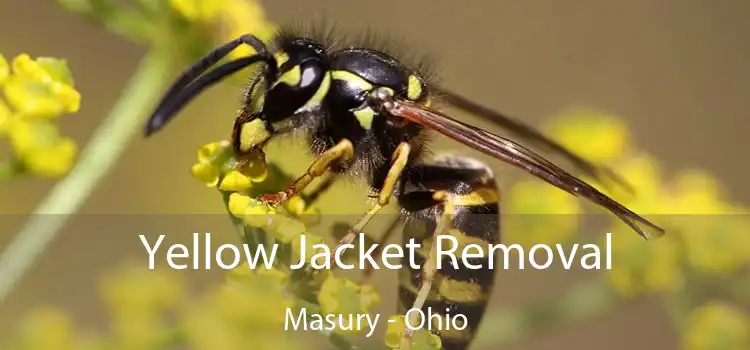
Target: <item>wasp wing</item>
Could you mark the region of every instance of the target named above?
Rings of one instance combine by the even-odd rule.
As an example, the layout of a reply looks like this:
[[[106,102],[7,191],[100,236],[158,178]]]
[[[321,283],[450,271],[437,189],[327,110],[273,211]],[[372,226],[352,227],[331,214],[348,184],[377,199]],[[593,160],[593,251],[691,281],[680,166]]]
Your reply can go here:
[[[441,101],[445,102],[452,106],[492,122],[510,132],[521,139],[527,140],[531,143],[544,147],[563,156],[587,174],[602,183],[605,183],[603,178],[608,177],[627,190],[631,192],[633,191],[632,187],[622,178],[609,168],[598,166],[582,158],[557,142],[551,139],[532,127],[518,120],[502,114],[491,109],[476,103],[462,96],[444,89],[438,88],[437,90]]]
[[[655,238],[664,234],[664,230],[632,211],[613,199],[536,153],[518,143],[454,119],[434,109],[406,100],[397,99],[385,103],[383,107],[391,114],[422,125],[484,153],[522,169],[543,180],[574,195],[585,198],[609,210],[644,238]],[[657,232],[646,233],[636,222],[647,226]]]

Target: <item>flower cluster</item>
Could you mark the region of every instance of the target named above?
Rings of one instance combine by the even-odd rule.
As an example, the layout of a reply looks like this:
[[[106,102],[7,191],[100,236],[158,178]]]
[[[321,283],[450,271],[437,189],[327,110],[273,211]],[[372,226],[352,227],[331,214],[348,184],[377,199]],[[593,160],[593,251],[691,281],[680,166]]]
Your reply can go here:
[[[24,174],[28,174],[46,178],[54,178],[66,175],[72,167],[76,159],[77,149],[76,143],[70,138],[60,134],[58,122],[60,116],[79,111],[81,99],[79,92],[74,88],[74,82],[65,60],[46,57],[33,58],[24,53],[16,56],[10,63],[0,54],[0,85],[4,99],[0,97],[0,137],[7,139],[13,152],[10,159],[0,160],[0,178],[8,178]]]
[[[267,20],[264,10],[258,1],[232,0],[211,0],[207,1],[193,0],[169,0],[169,4],[174,11],[190,22],[205,26],[219,26],[214,39],[218,42],[225,42],[236,38],[247,33],[252,33],[263,41],[270,40],[275,32],[275,26]],[[240,47],[229,55],[235,58],[252,54],[250,47]]]
[[[614,115],[589,109],[574,109],[553,118],[547,126],[549,133],[569,149],[595,162],[610,164],[635,190],[631,193],[611,184],[597,185],[595,181],[590,182],[631,209],[667,229],[669,235],[647,242],[633,233],[615,217],[608,232],[614,232],[613,253],[614,267],[608,277],[615,288],[625,295],[636,295],[645,291],[658,292],[681,287],[683,270],[687,268],[708,272],[726,272],[741,268],[750,262],[750,236],[742,234],[750,229],[750,222],[745,214],[748,210],[728,202],[716,181],[711,175],[701,171],[689,170],[679,173],[672,179],[666,179],[657,162],[649,155],[635,148],[625,122]],[[510,190],[510,209],[525,213],[580,212],[575,199],[566,199],[564,193],[555,196],[555,188],[543,193],[542,184],[521,182]],[[572,218],[563,231],[573,231],[576,227]],[[535,230],[526,228],[509,234],[522,235]],[[563,237],[554,237],[558,243]]]
[[[168,47],[188,63],[193,61],[218,44],[225,43],[247,33],[251,33],[266,43],[276,34],[276,26],[266,18],[265,12],[259,1],[237,0],[138,0],[135,7],[112,0],[57,0],[63,7],[134,41],[152,46]],[[228,55],[230,59],[244,56],[253,53],[251,48],[241,45]]]
[[[192,305],[188,306],[185,314],[184,329],[187,344],[194,349],[245,349],[250,343],[260,348],[281,349],[303,349],[302,345],[294,338],[284,336],[284,317],[286,308],[294,307],[294,298],[287,293],[289,275],[277,269],[261,269],[254,271],[244,269],[230,273],[227,283],[209,292]]]
[[[705,278],[737,275],[746,277],[750,256],[750,220],[748,208],[730,202],[716,179],[705,171],[690,169],[678,173],[669,179],[653,157],[632,147],[626,124],[622,120],[609,114],[586,110],[576,110],[552,120],[549,130],[559,141],[575,152],[614,165],[615,170],[632,185],[635,193],[628,193],[612,187],[599,188],[636,212],[668,230],[666,236],[647,241],[634,234],[621,222],[615,218],[607,232],[613,232],[612,253],[612,270],[608,271],[606,278],[616,292],[625,297],[632,297],[647,293],[661,293],[672,299],[671,293],[683,293],[698,287],[701,283],[710,285],[715,283]],[[686,349],[740,349],[748,346],[747,315],[736,309],[721,303],[711,303],[694,309],[692,322],[686,333]],[[732,283],[722,279],[721,284]]]
[[[750,347],[750,316],[739,311],[737,307],[728,304],[724,302],[715,301],[711,301],[695,309],[691,314],[688,326],[688,331],[685,335],[683,341],[686,350],[729,349],[746,349]]]
[[[305,235],[305,249],[308,260],[317,253],[313,246],[326,243],[323,237],[309,232],[303,214],[316,213],[315,208],[309,205],[299,196],[292,197],[280,208],[273,207],[255,199],[255,194],[264,192],[264,189],[283,187],[286,183],[274,185],[268,183],[290,177],[279,173],[275,167],[267,165],[262,153],[244,155],[240,162],[235,158],[228,142],[217,142],[204,145],[198,150],[198,162],[191,167],[192,175],[209,187],[216,187],[225,195],[227,211],[242,222],[255,237],[242,236],[252,241],[266,241],[270,236],[277,245],[288,249],[297,262],[302,250],[300,236]],[[306,304],[305,295],[314,295],[316,303],[307,308],[309,313],[311,308],[323,315],[357,315],[370,312],[379,306],[380,296],[372,285],[360,285],[348,279],[336,276],[329,270],[298,273],[290,270],[288,265],[283,262],[275,266],[273,275],[283,284],[284,289],[296,293],[296,297]],[[246,269],[241,271],[234,271],[233,275],[254,275],[258,273]],[[349,334],[361,330],[338,331]],[[283,311],[277,315],[284,315]]]

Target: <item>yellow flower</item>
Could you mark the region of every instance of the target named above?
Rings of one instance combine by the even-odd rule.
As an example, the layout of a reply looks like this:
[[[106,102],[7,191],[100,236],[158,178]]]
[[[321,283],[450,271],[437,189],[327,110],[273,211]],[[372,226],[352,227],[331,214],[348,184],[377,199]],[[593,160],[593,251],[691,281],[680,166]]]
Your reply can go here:
[[[663,228],[670,223],[668,214],[670,213],[669,194],[663,181],[658,163],[649,155],[636,153],[623,158],[618,164],[617,171],[632,187],[633,192],[627,192],[621,187],[613,187],[600,190],[608,194],[628,208]],[[645,225],[638,225],[645,231],[646,237],[651,238],[659,237],[663,234]],[[610,214],[610,218],[620,224],[620,219]],[[632,231],[622,233],[627,234]]]
[[[190,171],[193,176],[204,183],[209,187],[217,187],[224,191],[243,191],[252,187],[252,183],[257,182],[261,182],[266,179],[267,173],[266,166],[262,156],[254,155],[249,155],[240,163],[232,156],[231,146],[229,142],[214,142],[206,144],[200,147],[197,153],[198,162],[192,165]],[[220,178],[222,179],[220,185],[218,182]]]
[[[284,216],[276,216],[269,228],[272,232],[275,238],[281,243],[287,244],[297,240],[299,246],[299,239],[301,235],[305,233],[306,229],[305,225],[301,222],[293,218]],[[308,241],[316,241],[316,243],[321,243],[323,239],[317,240],[311,235],[307,235]],[[308,242],[308,249],[311,243]]]
[[[547,244],[562,244],[571,238],[579,226],[579,216],[581,212],[580,204],[577,198],[561,190],[542,181],[529,180],[519,182],[509,189],[505,226],[506,230],[506,238],[508,242],[524,245]]]
[[[729,206],[722,201],[721,196],[722,190],[714,177],[707,173],[697,170],[692,170],[681,173],[676,180],[671,190],[673,194],[669,204],[671,214],[682,214],[686,215],[699,214],[725,214]]]
[[[13,113],[5,102],[0,98],[0,136],[5,136],[10,126],[11,120],[12,122]]]
[[[72,139],[60,136],[57,127],[47,120],[39,119],[17,119],[10,122],[9,134],[11,145],[18,158],[22,161],[27,169],[38,176],[47,177],[57,177],[67,174],[75,162],[78,147]]]
[[[249,196],[238,193],[232,193],[229,197],[228,205],[228,209],[230,212],[232,214],[239,217],[243,216],[248,208],[253,204],[253,199]]]
[[[318,294],[318,301],[324,314],[340,315],[344,317],[368,313],[379,305],[380,301],[379,296],[372,286],[363,287],[356,284],[350,280],[345,278],[330,276],[324,281]],[[344,333],[352,333],[360,331],[362,329],[353,329],[340,332]]]
[[[196,21],[205,22],[213,20],[227,5],[228,0],[169,0],[169,3],[172,8],[190,21]]]
[[[250,273],[242,272],[242,278],[234,279],[230,283],[210,292],[196,303],[189,305],[184,316],[184,325],[186,332],[188,345],[193,349],[207,350],[218,349],[238,350],[247,348],[249,343],[254,347],[273,349],[302,349],[294,337],[289,337],[284,329],[284,319],[287,308],[293,307],[293,300],[287,297],[284,288],[288,277],[284,272],[274,269],[261,269]]]
[[[231,145],[226,140],[221,142],[212,142],[204,145],[200,147],[197,151],[197,157],[199,162],[204,163],[210,163],[219,155],[221,151],[229,147]]]
[[[5,57],[1,54],[0,55],[0,85],[2,85],[7,77],[10,75],[10,70],[9,65]]]
[[[226,154],[229,148],[229,142],[213,142],[203,145],[198,149],[197,154],[198,162],[192,165],[190,171],[193,176],[204,183],[209,187],[214,187],[218,184],[218,180],[222,173],[222,167],[226,160]]]
[[[218,25],[216,40],[223,43],[249,33],[254,35],[263,41],[268,42],[276,32],[275,26],[266,19],[265,11],[259,1],[237,0],[210,0],[206,1],[194,0],[169,0],[170,7],[189,21],[208,26]],[[246,45],[241,45],[230,53],[229,57],[233,59],[246,56],[254,53],[252,49]]]
[[[231,170],[225,174],[220,185],[219,184],[219,189],[225,191],[242,191],[247,189],[251,187],[251,179],[243,174],[236,170]]]
[[[648,154],[640,153],[633,153],[624,157],[612,166],[615,172],[632,187],[633,192],[629,192],[624,188],[613,183],[605,186],[594,180],[586,179],[591,185],[598,189],[639,214],[669,214],[669,208],[663,204],[666,199],[666,193],[660,168],[657,161]]]
[[[75,328],[73,323],[69,316],[56,309],[45,308],[36,310],[24,318],[21,324],[19,338],[19,343],[16,348],[26,350],[46,350],[51,349],[68,350],[72,350],[76,349],[77,342]]]
[[[325,281],[321,287],[318,297],[319,304],[325,313],[340,313],[349,314],[366,313],[379,306],[380,300],[379,296],[372,285],[367,285],[360,286],[348,279],[341,277],[330,276]]]
[[[704,172],[694,170],[680,174],[671,189],[671,195],[664,205],[669,208],[671,214],[668,219],[670,225],[674,226],[674,231],[684,238],[688,263],[694,268],[707,272],[727,272],[740,267],[747,261],[750,254],[750,222],[746,211],[733,207],[721,199],[722,191],[718,183],[711,175]]]
[[[174,308],[184,300],[184,290],[182,282],[173,271],[157,269],[151,270],[139,265],[137,266],[126,266],[114,272],[102,281],[102,291],[104,299],[110,311],[115,315],[135,315],[147,318],[147,316],[157,314],[162,311]]]
[[[266,19],[265,11],[259,1],[233,0],[226,0],[226,4],[222,9],[219,19],[220,29],[220,41],[232,40],[242,35],[249,33],[254,35],[264,42],[269,42],[276,32],[275,26]],[[246,45],[241,45],[230,53],[230,58],[238,58],[253,54],[254,52],[251,48]]]
[[[313,247],[317,245],[326,245],[323,237],[316,235],[307,233],[309,234],[304,234],[305,240],[305,260],[308,264],[312,261],[312,257],[317,254],[321,253],[325,250],[319,246],[315,250]],[[291,245],[292,251],[295,257],[299,258],[301,255],[302,245],[302,232],[300,232],[295,239],[291,239]],[[315,260],[317,264],[322,264],[319,257]],[[274,232],[273,232],[276,238],[280,235]]]
[[[80,94],[73,86],[73,81],[65,61],[48,58],[39,58],[35,61],[26,54],[21,54],[15,58],[12,64],[14,74],[7,78],[4,84],[5,95],[8,101],[19,113],[29,116],[53,118],[65,113],[71,113],[79,111],[81,98]]]
[[[314,225],[320,222],[320,213],[317,207],[313,206],[308,206],[307,202],[301,197],[302,196],[297,195],[284,202],[283,206],[286,211],[297,218],[301,221],[306,225]]]
[[[610,230],[612,239],[611,245],[612,253],[611,270],[607,270],[607,279],[617,292],[626,297],[631,297],[646,293],[654,293],[677,290],[682,287],[683,277],[681,269],[682,257],[680,247],[676,237],[668,235],[656,240],[647,241],[635,234],[623,224],[616,223],[614,229]]]
[[[629,146],[631,136],[627,125],[620,117],[604,112],[582,108],[574,108],[554,117],[546,128],[550,135],[572,151],[593,162],[600,163],[608,163],[622,156]]]
[[[196,163],[191,166],[190,173],[197,179],[205,183],[209,187],[215,187],[218,181],[220,174],[220,170],[216,167],[210,164],[206,163]]]
[[[227,280],[230,282],[240,282],[249,280],[253,278],[257,280],[264,279],[282,288],[289,282],[289,274],[286,272],[273,267],[267,269],[262,266],[258,266],[255,270],[249,269],[246,267],[237,267],[231,270],[227,274]]]
[[[211,303],[222,316],[238,324],[252,325],[261,329],[276,328],[284,324],[286,309],[293,306],[293,300],[284,296],[284,286],[273,276],[255,275],[248,279],[224,286],[210,296]]]
[[[684,348],[687,350],[744,350],[750,348],[750,317],[738,309],[722,302],[714,301],[703,305],[693,310],[690,322],[687,331],[683,337]]]
[[[103,298],[109,310],[111,316],[110,327],[115,341],[124,349],[134,349],[153,348],[159,345],[164,339],[164,334],[167,330],[166,311],[174,310],[185,300],[184,287],[181,280],[170,270],[150,270],[142,266],[128,265],[120,268],[104,279],[101,286]]]
[[[72,139],[66,137],[59,139],[59,142],[52,147],[45,148],[41,148],[30,154],[25,159],[25,164],[28,170],[41,177],[53,178],[65,175],[71,170],[76,160],[77,146]]]
[[[133,313],[118,314],[113,316],[110,322],[110,327],[113,334],[114,341],[118,344],[120,349],[142,349],[157,348],[163,340],[163,334],[167,330],[165,318],[161,315],[155,314]]]
[[[275,268],[266,269],[261,267],[256,270],[258,278],[264,278],[269,281],[269,283],[276,285],[278,288],[283,289],[285,285],[289,282],[289,277],[290,277],[288,273],[279,269]]]
[[[750,260],[750,220],[745,213],[728,214],[691,216],[682,218],[682,226],[683,230],[679,232],[685,239],[685,243],[688,262],[693,268],[706,272],[726,273],[742,267]]]
[[[304,200],[301,196],[297,195],[297,196],[292,197],[284,203],[284,208],[291,214],[296,215],[300,215],[304,213],[306,209],[306,204]]]
[[[406,329],[406,321],[403,315],[390,316],[386,331],[385,338],[385,345],[391,349],[399,349],[401,344],[402,338]],[[438,336],[423,328],[421,328],[415,332],[412,341],[411,349],[418,350],[437,350],[442,349],[442,341]]]
[[[271,216],[275,214],[275,209],[246,195],[235,192],[229,196],[228,207],[230,213],[239,218],[243,219],[246,225],[253,227],[262,228],[267,226],[272,222]]]

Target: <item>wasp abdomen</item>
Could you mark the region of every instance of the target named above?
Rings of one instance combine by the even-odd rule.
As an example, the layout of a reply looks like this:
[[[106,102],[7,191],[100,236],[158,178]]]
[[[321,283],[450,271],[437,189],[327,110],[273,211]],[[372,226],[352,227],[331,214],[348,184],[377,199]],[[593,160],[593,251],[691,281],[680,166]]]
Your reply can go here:
[[[429,256],[433,240],[440,240],[443,253],[453,249],[452,254],[441,256],[439,268],[436,272],[432,289],[422,308],[424,317],[432,317],[431,330],[441,337],[444,349],[466,349],[471,342],[485,312],[495,279],[493,271],[490,267],[490,245],[499,243],[500,236],[500,220],[499,193],[490,170],[477,161],[461,157],[444,157],[431,164],[417,165],[404,176],[399,201],[407,217],[412,216],[413,220],[408,220],[403,231],[404,240],[414,239],[421,247],[413,258],[416,265],[422,267],[429,263]],[[423,282],[423,269],[404,268],[401,272],[399,293],[400,311],[405,312],[410,309],[415,301],[418,289]],[[446,211],[451,211],[451,222],[443,233],[435,233]],[[462,251],[469,243],[474,246],[471,258],[463,256]],[[465,321],[466,325],[450,325],[450,319]],[[438,201],[436,194],[445,194],[444,199]],[[475,257],[479,251],[483,251],[482,257]],[[424,326],[431,320],[425,320]]]

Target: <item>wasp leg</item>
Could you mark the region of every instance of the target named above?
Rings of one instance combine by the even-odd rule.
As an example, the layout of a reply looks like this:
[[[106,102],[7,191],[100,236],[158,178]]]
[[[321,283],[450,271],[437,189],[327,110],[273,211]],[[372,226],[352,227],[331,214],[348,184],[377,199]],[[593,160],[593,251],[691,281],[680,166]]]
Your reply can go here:
[[[274,205],[281,203],[294,196],[300,193],[315,179],[323,175],[329,170],[331,166],[338,162],[346,162],[353,159],[354,151],[352,143],[348,139],[343,139],[337,144],[320,155],[310,166],[305,174],[295,180],[282,191],[275,193],[262,195],[260,199],[265,202]]]
[[[379,193],[377,202],[348,232],[337,244],[336,248],[344,244],[351,244],[371,219],[375,215],[391,201],[396,184],[407,164],[411,150],[411,146],[407,143],[401,143],[396,149],[394,153],[391,165],[387,174],[382,188]],[[331,260],[332,262],[335,254],[331,254]]]
[[[439,220],[436,228],[433,234],[427,260],[423,266],[421,276],[421,282],[411,309],[422,309],[428,297],[433,285],[437,271],[437,237],[442,234],[447,233],[455,212],[454,202],[448,199],[446,191],[435,192],[434,199],[442,202],[444,210]],[[411,346],[415,331],[406,326],[399,350],[409,350]],[[410,325],[418,324],[419,313],[411,313],[411,317],[408,321]]]

